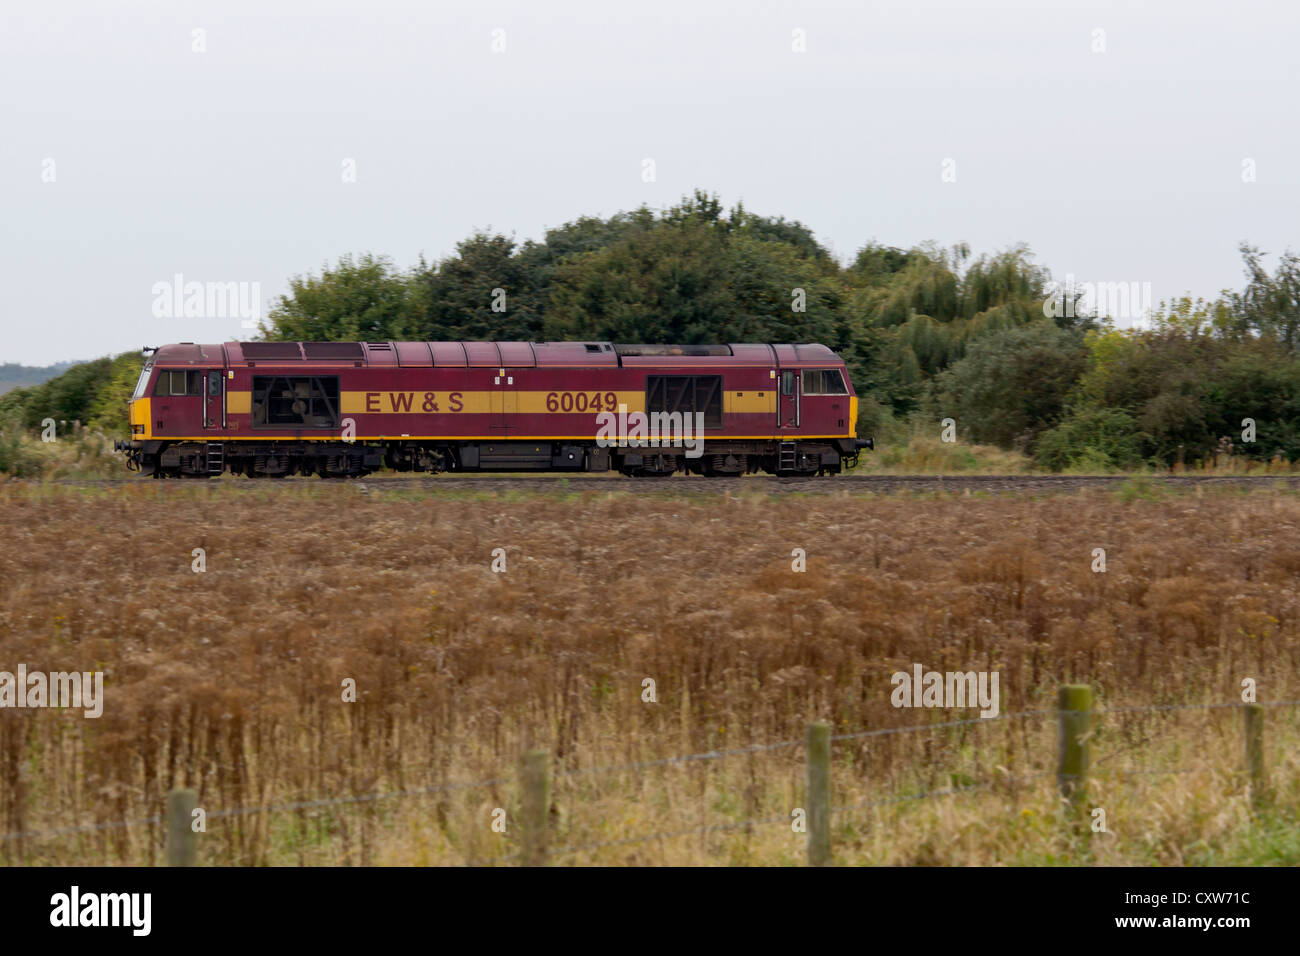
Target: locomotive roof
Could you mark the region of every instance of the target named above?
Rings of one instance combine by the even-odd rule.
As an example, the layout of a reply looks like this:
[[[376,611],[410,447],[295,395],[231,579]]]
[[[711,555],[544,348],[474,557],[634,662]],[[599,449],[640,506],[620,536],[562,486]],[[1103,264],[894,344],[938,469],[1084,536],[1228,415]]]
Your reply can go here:
[[[231,342],[220,344],[179,343],[160,346],[153,355],[154,364],[183,365],[275,365],[293,363],[391,367],[579,367],[752,366],[795,365],[805,363],[842,363],[834,351],[820,344],[629,345],[597,342]]]

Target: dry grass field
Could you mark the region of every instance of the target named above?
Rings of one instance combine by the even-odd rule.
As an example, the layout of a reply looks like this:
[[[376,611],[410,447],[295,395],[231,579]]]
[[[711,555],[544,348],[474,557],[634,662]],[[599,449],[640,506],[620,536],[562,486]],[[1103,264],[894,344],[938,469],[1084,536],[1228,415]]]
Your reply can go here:
[[[164,829],[156,819],[171,787],[194,787],[208,816],[199,862],[214,864],[455,864],[507,859],[519,851],[517,762],[526,749],[546,749],[553,769],[551,823],[554,864],[794,864],[804,860],[804,838],[788,822],[804,801],[803,732],[809,720],[828,720],[838,735],[975,718],[975,710],[894,709],[889,675],[903,669],[998,671],[1003,715],[1052,709],[1060,682],[1091,683],[1100,709],[1235,702],[1249,676],[1265,702],[1300,698],[1300,497],[1285,489],[1165,492],[1154,486],[1040,495],[863,494],[828,481],[823,491],[774,494],[700,479],[607,490],[555,480],[517,490],[435,489],[300,480],[237,488],[229,479],[73,488],[15,482],[0,486],[0,670],[104,671],[103,717],[51,709],[0,710],[0,860],[9,864],[160,863]],[[1240,713],[1230,709],[1117,712],[1098,718],[1088,805],[1106,809],[1106,833],[1067,826],[1055,789],[1056,720],[1052,713],[836,741],[832,745],[834,859],[841,864],[1300,864],[1300,707],[1269,707],[1265,736],[1271,791],[1253,813],[1242,772]],[[655,763],[678,755],[797,742],[700,760]],[[792,571],[794,548],[806,550],[806,572]],[[206,551],[206,571],[192,571],[194,548]],[[344,680],[356,680],[357,702],[343,701]],[[495,808],[505,809],[506,833],[491,828]],[[491,570],[496,548],[505,549],[506,571]],[[1093,571],[1095,548],[1105,549],[1106,571]],[[643,701],[644,679],[653,679],[657,702]]]

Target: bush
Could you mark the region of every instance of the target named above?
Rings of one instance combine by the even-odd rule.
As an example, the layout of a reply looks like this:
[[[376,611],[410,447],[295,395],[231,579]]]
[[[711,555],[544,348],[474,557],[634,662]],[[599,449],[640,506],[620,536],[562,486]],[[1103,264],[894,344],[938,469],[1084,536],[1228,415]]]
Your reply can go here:
[[[861,473],[943,474],[961,473],[984,474],[1020,474],[1030,471],[1030,461],[1020,452],[1002,450],[993,446],[943,442],[936,434],[927,435],[915,434],[903,441],[878,444],[876,451],[863,451],[856,470]]]
[[[46,442],[24,428],[11,413],[0,428],[0,474],[15,478],[66,478],[81,479],[120,476],[126,474],[124,459],[113,451],[111,437],[77,422],[60,422],[55,430],[56,441]]]
[[[1058,472],[1068,469],[1094,471],[1105,471],[1134,468],[1142,463],[1141,447],[1142,437],[1132,416],[1124,410],[1097,406],[1082,406],[1074,409],[1065,420],[1039,437],[1034,456],[1038,465]]]
[[[145,359],[139,352],[127,352],[112,358],[102,358],[73,366],[60,375],[36,386],[14,389],[0,397],[0,421],[34,436],[39,432],[45,419],[71,424],[75,422],[89,423],[93,429],[107,436],[128,438],[127,406]],[[63,435],[66,427],[61,425],[58,434]]]
[[[1080,334],[1060,329],[1050,322],[1040,321],[1023,327],[990,333],[976,339],[968,348],[965,357],[937,377],[930,408],[934,418],[954,417],[961,432],[975,442],[995,444],[1004,448],[1031,446],[1039,433],[1059,420],[1065,407],[1066,397],[1085,368],[1086,354]]]
[[[10,412],[0,424],[0,473],[22,478],[39,476],[43,468],[42,463],[16,415]]]

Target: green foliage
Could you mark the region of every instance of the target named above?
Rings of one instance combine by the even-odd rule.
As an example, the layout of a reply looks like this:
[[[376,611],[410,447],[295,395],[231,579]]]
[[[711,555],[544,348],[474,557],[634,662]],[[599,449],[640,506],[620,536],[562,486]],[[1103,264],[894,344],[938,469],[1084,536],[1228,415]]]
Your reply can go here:
[[[730,288],[724,229],[715,221],[697,215],[667,219],[658,228],[637,232],[608,247],[569,258],[559,265],[551,290],[550,309],[545,322],[546,336],[555,339],[607,339],[624,342],[683,342],[728,341],[736,318]]]
[[[539,340],[542,332],[542,298],[537,275],[524,258],[517,254],[515,241],[503,236],[477,233],[457,246],[457,255],[441,262],[436,270],[426,272],[417,284],[424,292],[413,304],[410,321],[419,331],[413,338],[438,341],[453,340]]]
[[[345,254],[333,268],[324,268],[320,276],[296,276],[290,280],[290,294],[281,297],[268,315],[270,338],[284,340],[321,341],[386,341],[420,337],[422,333],[417,319],[425,310],[424,285],[419,281],[424,265],[406,274],[396,269],[388,258],[366,255],[355,258]]]
[[[72,366],[64,373],[40,385],[13,390],[0,397],[0,417],[12,416],[24,429],[37,430],[45,418],[69,422],[87,422],[98,391],[109,377],[113,362],[111,358],[102,358]]]
[[[1211,417],[1220,436],[1229,438],[1233,453],[1259,460],[1270,460],[1278,456],[1289,461],[1300,461],[1300,356],[1277,340],[1247,340],[1227,350],[1219,361],[1210,393]],[[1255,443],[1245,443],[1240,439],[1246,417],[1256,423]]]
[[[1040,432],[1050,427],[1063,415],[1069,393],[1085,367],[1086,355],[1081,336],[1042,319],[1030,324],[987,333],[974,340],[963,358],[936,378],[931,406],[932,418],[955,418],[960,431],[974,441],[1005,447],[1029,447]]]
[[[107,377],[96,390],[87,413],[90,427],[106,435],[122,438],[129,438],[128,404],[136,386],[145,360],[140,352],[123,353],[112,360]]]
[[[111,440],[83,425],[70,424],[57,426],[55,441],[45,442],[21,425],[20,421],[10,413],[0,417],[0,474],[18,478],[90,478],[122,474],[122,459],[113,453]]]
[[[1141,457],[1169,465],[1210,460],[1225,448],[1249,458],[1267,460],[1279,455],[1294,461],[1300,454],[1300,359],[1280,339],[1247,337],[1235,339],[1161,321],[1154,330],[1123,333],[1118,340],[1094,339],[1089,371],[1082,377],[1079,400],[1124,412],[1132,419]],[[1242,442],[1243,419],[1256,421],[1256,442]]]
[[[138,351],[73,365],[62,374],[39,385],[12,390],[0,397],[0,425],[5,433],[6,461],[35,461],[18,445],[23,437],[29,438],[41,431],[43,422],[46,418],[55,420],[58,436],[69,434],[77,422],[111,438],[128,438],[127,403],[137,381],[144,359]],[[17,473],[20,468],[0,465],[0,472]]]
[[[939,474],[965,473],[1011,475],[1028,471],[1031,462],[1018,452],[999,449],[993,446],[945,442],[939,438],[937,431],[933,430],[928,434],[916,433],[901,435],[878,447],[878,452],[861,456],[856,470],[858,473]]]
[[[739,206],[725,215],[716,199],[697,192],[695,197],[665,212],[658,220],[639,219],[639,228],[626,230],[610,244],[565,258],[554,272],[544,330],[550,338],[605,339],[627,342],[834,341],[843,301],[837,266],[802,224],[754,216]]]
[[[874,395],[902,416],[921,408],[932,380],[964,356],[970,343],[986,335],[1043,321],[1047,274],[1033,263],[1027,249],[1020,247],[970,261],[970,251],[964,244],[945,250],[926,245],[904,254],[899,250],[871,244],[864,248],[846,275],[850,280],[847,315],[838,341],[854,376],[871,382]],[[1070,320],[1082,329],[1088,319]]]
[[[851,271],[865,284],[886,280],[901,271],[907,264],[913,254],[896,247],[888,247],[871,242],[864,246],[857,255]]]
[[[0,473],[22,478],[35,476],[41,472],[41,464],[33,445],[23,426],[19,417],[10,409],[0,417]]]
[[[1132,415],[1121,409],[1087,405],[1074,408],[1061,423],[1043,433],[1036,442],[1035,459],[1039,465],[1053,471],[1072,470],[1090,472],[1130,469],[1142,465],[1142,439]]]
[[[1275,273],[1270,276],[1262,263],[1263,254],[1256,248],[1244,243],[1240,247],[1249,281],[1243,292],[1229,295],[1232,314],[1236,317],[1233,327],[1240,332],[1248,332],[1278,341],[1289,351],[1295,352],[1300,346],[1300,258],[1288,251],[1281,255]]]
[[[1124,503],[1131,503],[1135,501],[1158,501],[1168,496],[1168,490],[1166,486],[1156,484],[1150,476],[1140,475],[1124,480],[1116,492],[1117,498]]]

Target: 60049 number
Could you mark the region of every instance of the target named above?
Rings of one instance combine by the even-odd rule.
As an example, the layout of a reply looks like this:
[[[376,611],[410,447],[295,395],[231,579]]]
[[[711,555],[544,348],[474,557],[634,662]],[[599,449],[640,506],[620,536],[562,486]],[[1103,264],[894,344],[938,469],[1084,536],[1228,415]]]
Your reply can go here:
[[[546,408],[548,412],[586,412],[617,411],[617,397],[615,392],[610,391],[605,393],[595,392],[549,392],[546,396]]]

